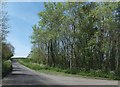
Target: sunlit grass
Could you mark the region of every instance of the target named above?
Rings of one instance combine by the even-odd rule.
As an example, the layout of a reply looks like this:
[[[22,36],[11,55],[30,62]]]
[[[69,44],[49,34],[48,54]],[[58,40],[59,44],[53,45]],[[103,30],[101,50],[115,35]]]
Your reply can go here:
[[[32,69],[38,71],[36,72],[40,72],[50,74],[60,75],[69,76],[73,76],[82,77],[91,78],[102,79],[117,80],[120,78],[116,78],[114,74],[115,73],[106,73],[100,70],[96,70],[95,72],[95,70],[91,70],[88,72],[87,72],[83,70],[77,70],[77,72],[73,70],[66,70],[58,68],[45,66],[46,65],[36,63],[32,63],[29,59],[22,59],[24,60],[19,60],[19,62],[27,67],[31,68]]]

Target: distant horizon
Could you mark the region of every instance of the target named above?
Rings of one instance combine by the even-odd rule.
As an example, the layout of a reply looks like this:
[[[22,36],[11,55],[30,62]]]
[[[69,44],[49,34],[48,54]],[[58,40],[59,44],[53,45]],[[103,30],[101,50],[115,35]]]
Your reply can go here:
[[[13,56],[10,58],[22,57],[28,57],[26,56]]]
[[[21,57],[17,56],[19,57],[10,57],[13,58],[29,58],[27,57]]]

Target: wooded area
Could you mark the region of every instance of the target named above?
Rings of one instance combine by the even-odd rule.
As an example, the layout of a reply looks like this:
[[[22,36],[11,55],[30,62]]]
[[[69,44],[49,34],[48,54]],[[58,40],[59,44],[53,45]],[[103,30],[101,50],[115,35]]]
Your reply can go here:
[[[39,20],[38,24],[34,25],[33,28],[33,34],[31,37],[31,41],[33,45],[31,51],[30,56],[35,63],[43,64],[51,67],[55,67],[63,69],[67,69],[72,70],[76,72],[80,70],[89,71],[93,70],[105,72],[112,72],[116,74],[118,76],[120,76],[120,2],[63,2],[65,3],[54,2],[52,3],[48,2],[43,4],[45,8],[44,11],[43,11],[38,14],[39,16]]]

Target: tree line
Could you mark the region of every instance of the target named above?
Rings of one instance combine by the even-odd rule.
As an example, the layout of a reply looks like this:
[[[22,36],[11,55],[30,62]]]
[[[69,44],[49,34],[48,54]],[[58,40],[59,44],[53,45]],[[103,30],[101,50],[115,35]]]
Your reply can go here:
[[[1,73],[2,71],[2,76],[4,76],[11,71],[12,67],[11,63],[9,63],[11,62],[7,60],[11,60],[10,59],[14,54],[14,47],[9,43],[8,43],[6,38],[9,32],[8,30],[9,26],[8,22],[9,18],[8,20],[8,14],[6,10],[5,11],[6,5],[8,3],[2,2],[0,2],[0,68],[2,65],[2,69]]]
[[[46,65],[52,67],[57,67],[63,69],[76,70],[83,70],[87,71],[94,70],[100,70],[104,72],[109,72],[113,71],[114,72],[118,75],[118,73],[120,77],[120,23],[120,2],[66,2],[62,3],[58,2],[46,2],[48,3],[44,3],[44,5],[45,9],[38,14],[39,18],[39,22],[32,27],[33,29],[33,33],[31,37],[31,41],[33,45],[31,51],[30,56],[35,63],[38,63]]]

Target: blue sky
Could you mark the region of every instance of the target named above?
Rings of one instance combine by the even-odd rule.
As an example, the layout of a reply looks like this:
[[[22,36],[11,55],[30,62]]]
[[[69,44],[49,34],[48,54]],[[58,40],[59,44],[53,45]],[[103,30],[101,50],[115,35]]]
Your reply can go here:
[[[44,10],[44,4],[41,2],[8,2],[7,5],[8,16],[10,20],[9,21],[8,23],[10,27],[9,29],[10,33],[8,34],[7,41],[11,43],[15,48],[15,55],[16,57],[20,56],[24,56],[24,57],[28,55],[31,49],[32,44],[30,42],[30,36],[31,36],[33,31],[32,30],[32,26],[38,22],[39,20],[38,13],[43,10]]]

